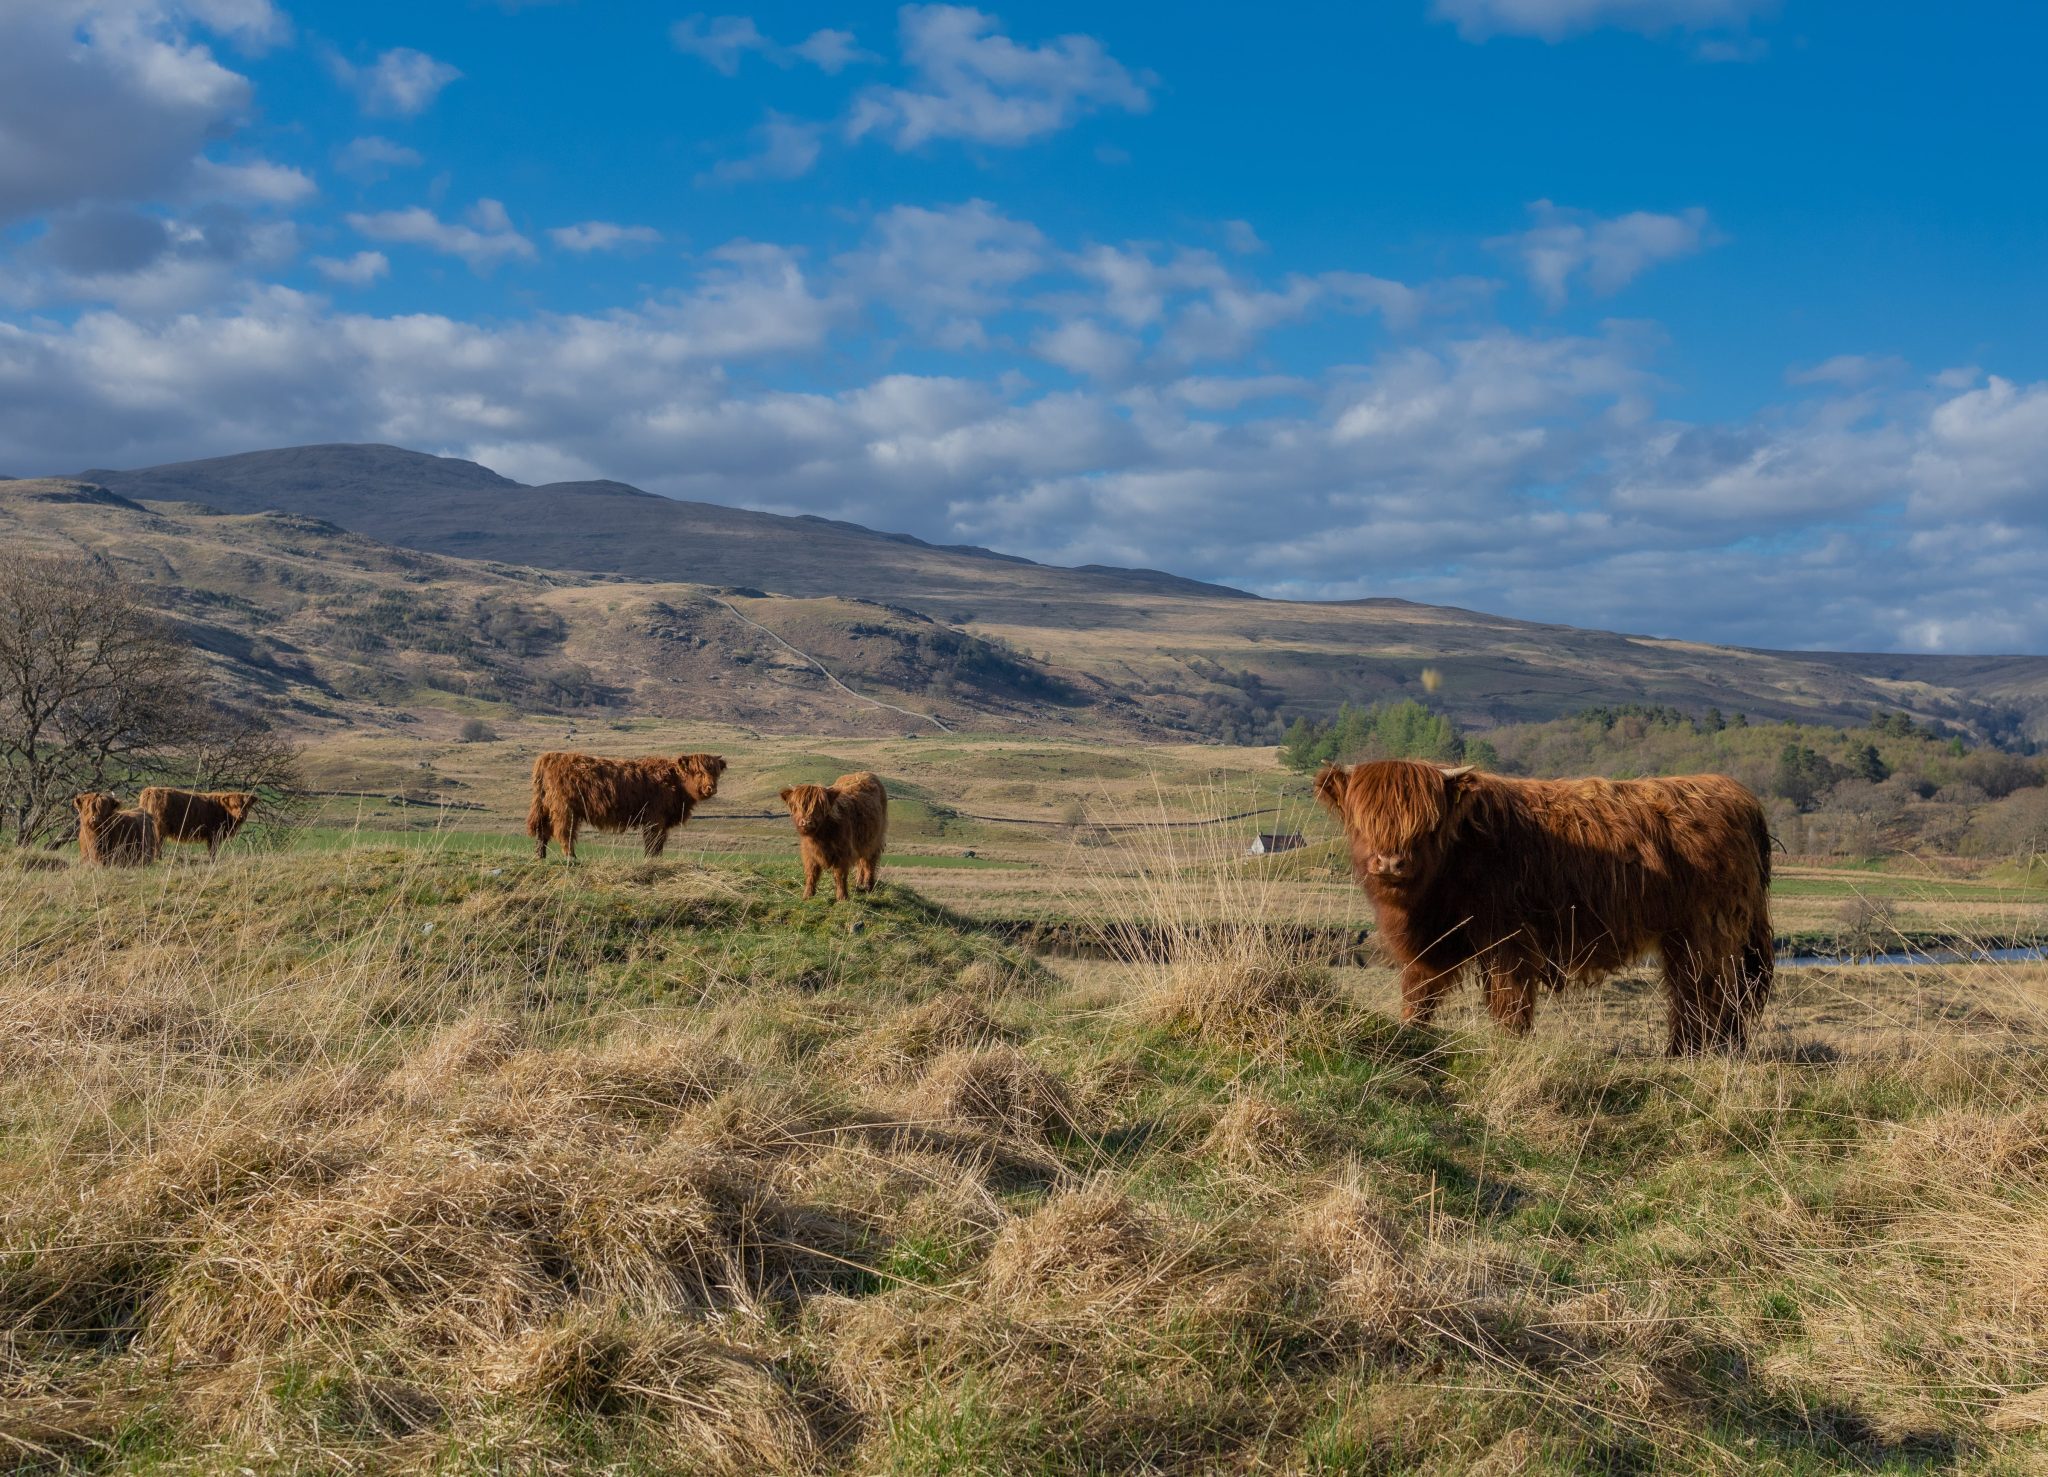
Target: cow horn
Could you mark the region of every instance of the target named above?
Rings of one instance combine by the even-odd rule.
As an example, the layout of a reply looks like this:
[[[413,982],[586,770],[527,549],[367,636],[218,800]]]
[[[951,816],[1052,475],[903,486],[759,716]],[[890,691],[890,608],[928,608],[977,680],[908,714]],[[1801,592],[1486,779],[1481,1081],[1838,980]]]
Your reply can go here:
[[[1477,771],[1478,766],[1469,764],[1452,767],[1448,766],[1442,767],[1442,773],[1446,779],[1454,779]]]

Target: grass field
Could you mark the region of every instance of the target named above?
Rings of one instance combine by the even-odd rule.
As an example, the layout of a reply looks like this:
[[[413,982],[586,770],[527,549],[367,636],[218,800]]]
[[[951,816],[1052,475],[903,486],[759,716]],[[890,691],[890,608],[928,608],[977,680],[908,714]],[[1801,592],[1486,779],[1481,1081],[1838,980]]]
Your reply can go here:
[[[1182,929],[1172,962],[1034,959],[937,898],[942,880],[1001,886],[1009,875],[905,865],[873,900],[804,906],[790,865],[703,854],[648,863],[606,848],[574,867],[498,851],[466,812],[463,845],[325,835],[314,848],[119,873],[11,864],[0,958],[0,1450],[17,1469],[128,1472],[2025,1472],[2048,1460],[2048,967],[1789,970],[1747,1059],[1664,1060],[1657,988],[1637,975],[1545,1006],[1531,1039],[1500,1038],[1466,997],[1438,1030],[1398,1028],[1384,971],[1323,968],[1252,931],[1189,926],[1256,916],[1304,888],[1287,870],[1246,870],[1205,832],[1168,832],[1061,867],[1019,846],[1015,865],[1064,877],[1061,906],[1105,923],[1147,913]]]
[[[521,855],[530,761],[542,748],[567,745],[620,754],[712,748],[732,762],[717,798],[671,840],[669,854],[702,862],[739,860],[773,866],[795,853],[788,823],[776,813],[780,787],[867,767],[891,786],[891,873],[963,915],[994,922],[1085,921],[1099,876],[1142,867],[1147,833],[1113,828],[1258,812],[1207,830],[1209,851],[1243,851],[1259,831],[1300,831],[1308,848],[1276,858],[1243,858],[1243,869],[1283,877],[1289,886],[1262,894],[1262,905],[1291,920],[1341,927],[1365,924],[1369,911],[1349,875],[1333,822],[1310,802],[1307,779],[1280,770],[1271,749],[1113,745],[1094,741],[966,735],[937,739],[777,737],[750,730],[638,720],[571,732],[535,721],[493,743],[468,744],[384,735],[322,741],[308,756],[313,781],[324,788],[436,797],[472,808],[442,810],[363,795],[331,796],[300,844],[329,847],[372,839],[410,846],[495,849]],[[1895,858],[1880,862],[1780,856],[1774,886],[1774,917],[1782,941],[1813,950],[1855,933],[1909,938],[2048,939],[2048,870],[1967,869],[1949,859]],[[637,837],[585,837],[590,856],[637,857]]]

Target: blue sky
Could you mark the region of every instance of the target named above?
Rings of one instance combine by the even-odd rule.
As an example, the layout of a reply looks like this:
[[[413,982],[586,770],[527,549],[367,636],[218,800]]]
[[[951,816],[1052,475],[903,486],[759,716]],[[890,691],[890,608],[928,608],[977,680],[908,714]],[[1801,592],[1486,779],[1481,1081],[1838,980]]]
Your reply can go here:
[[[2048,22],[2034,6],[1743,0],[1378,0],[1369,6],[771,5],[738,12],[594,0],[45,0],[0,8],[0,472],[144,463],[316,440],[380,440],[477,459],[528,482],[606,475],[677,496],[832,516],[1059,561],[1144,564],[1310,599],[1397,595],[1544,619],[1754,645],[2038,651],[2048,639],[2048,123],[2032,100]]]

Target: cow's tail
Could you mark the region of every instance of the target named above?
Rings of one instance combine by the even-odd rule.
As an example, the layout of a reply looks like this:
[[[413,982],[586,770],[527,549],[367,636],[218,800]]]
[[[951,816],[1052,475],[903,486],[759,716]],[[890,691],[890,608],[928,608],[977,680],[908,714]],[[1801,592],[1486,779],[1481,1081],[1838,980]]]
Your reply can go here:
[[[545,801],[544,788],[536,778],[533,790],[526,826],[527,834],[537,842],[540,854],[544,856],[546,847],[553,837],[550,813]]]

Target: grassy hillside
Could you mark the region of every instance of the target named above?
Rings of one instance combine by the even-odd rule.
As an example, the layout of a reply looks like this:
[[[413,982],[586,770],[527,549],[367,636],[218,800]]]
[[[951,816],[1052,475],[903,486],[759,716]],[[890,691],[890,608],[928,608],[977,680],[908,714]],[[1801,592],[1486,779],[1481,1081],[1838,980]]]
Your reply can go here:
[[[92,485],[55,481],[0,482],[0,536],[24,546],[103,559],[207,653],[228,692],[307,732],[359,725],[386,729],[480,715],[507,721],[523,713],[714,717],[724,722],[828,732],[939,730],[902,709],[950,715],[955,723],[1033,729],[1071,725],[1077,712],[1099,733],[1156,732],[1176,720],[1169,710],[1153,715],[1087,674],[1053,665],[907,609],[861,599],[789,600],[686,584],[632,584],[433,555],[385,545],[301,514],[228,514],[189,504],[139,504]],[[811,653],[860,696],[849,694],[801,653]]]
[[[1750,1060],[1673,1064],[1653,1055],[1658,1002],[1640,980],[1546,1009],[1531,1041],[1503,1042],[1466,1013],[1433,1033],[1394,1028],[1383,974],[1320,969],[1225,932],[1167,966],[1045,965],[900,889],[842,908],[801,907],[787,867],[596,862],[571,866],[369,849],[137,872],[19,871],[0,930],[0,1437],[17,1467],[97,1471],[1184,1472],[2017,1472],[2046,1457],[2045,1213],[2042,970],[1791,972]],[[1132,885],[1187,894],[1185,874],[1154,871]]]
[[[87,476],[170,517],[170,504],[208,506],[244,518],[270,510],[329,521],[390,547],[435,553],[444,567],[548,569],[560,586],[605,593],[548,601],[567,622],[566,654],[593,674],[582,690],[522,692],[480,672],[461,691],[490,701],[731,719],[781,729],[899,732],[900,716],[847,699],[771,642],[756,652],[708,598],[733,588],[757,592],[756,618],[780,632],[782,617],[809,628],[827,606],[835,660],[851,662],[849,682],[964,727],[1189,734],[1230,743],[1274,742],[1283,718],[1424,693],[1467,727],[1544,720],[1596,704],[1644,703],[1748,713],[1754,719],[1858,722],[1873,705],[1952,723],[1979,736],[2022,732],[2048,738],[2048,658],[1884,656],[1749,651],[1541,624],[1392,600],[1321,603],[1276,602],[1151,571],[1053,568],[977,549],[943,548],[846,524],[672,501],[611,482],[527,488],[476,465],[387,447],[299,447],[128,472],[96,471]],[[51,528],[50,535],[90,543],[76,523]],[[389,686],[370,695],[388,707],[405,701]]]

